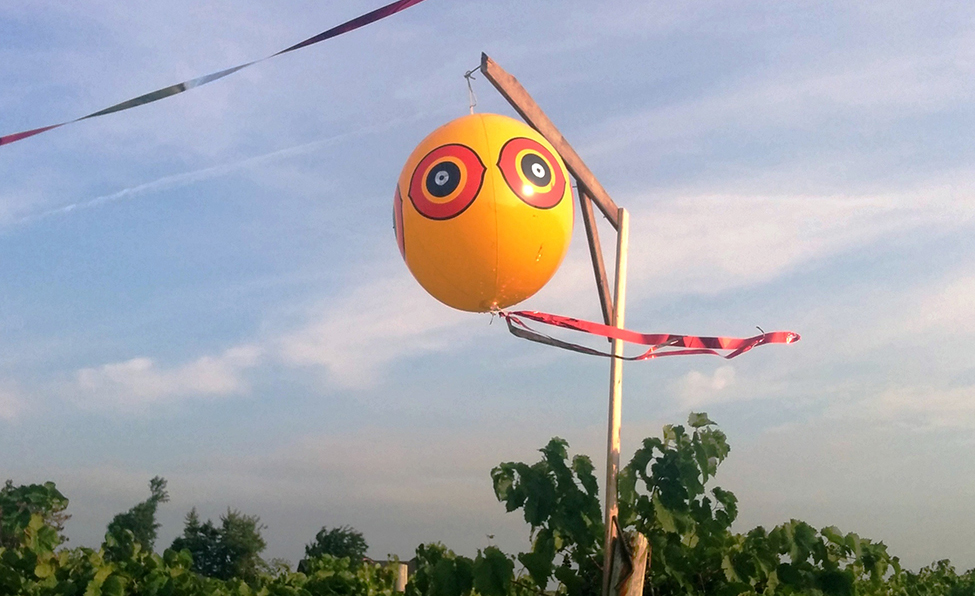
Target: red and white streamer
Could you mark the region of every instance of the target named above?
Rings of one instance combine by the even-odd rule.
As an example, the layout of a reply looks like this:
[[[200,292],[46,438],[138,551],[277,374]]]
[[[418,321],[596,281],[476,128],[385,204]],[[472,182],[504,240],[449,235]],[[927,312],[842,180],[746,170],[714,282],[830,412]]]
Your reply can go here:
[[[73,123],[129,109],[157,101],[215,81],[250,66],[277,56],[303,48],[349,32],[387,17],[420,3],[424,0],[398,0],[387,5],[352,19],[264,58],[222,70],[186,81],[165,87],[92,113],[73,120],[6,135],[0,137],[0,145],[5,145],[43,133]]]
[[[799,334],[789,331],[776,331],[745,338],[715,337],[667,334],[645,334],[598,323],[557,315],[532,311],[498,312],[506,322],[509,330],[515,336],[535,342],[589,355],[620,358],[629,361],[647,360],[666,356],[689,355],[715,355],[730,360],[758,346],[768,344],[792,344],[800,339]],[[585,333],[649,347],[646,351],[636,356],[615,356],[611,353],[569,342],[541,333],[529,326],[524,320],[530,320],[542,324]]]

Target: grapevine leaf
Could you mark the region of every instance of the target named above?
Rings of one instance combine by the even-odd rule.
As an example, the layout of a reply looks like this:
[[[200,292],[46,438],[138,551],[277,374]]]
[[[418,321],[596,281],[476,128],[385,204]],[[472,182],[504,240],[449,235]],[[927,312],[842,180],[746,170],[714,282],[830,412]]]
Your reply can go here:
[[[660,502],[659,493],[654,493],[651,499],[653,504],[653,510],[657,521],[665,532],[675,533],[678,531],[673,514]]]
[[[513,577],[514,564],[499,548],[491,546],[479,553],[474,563],[474,587],[481,596],[504,596],[508,593]]]
[[[715,423],[709,419],[706,413],[697,413],[693,412],[689,414],[688,423],[691,427],[696,428],[700,428],[705,426],[714,425]]]
[[[39,562],[35,567],[34,573],[38,579],[44,579],[51,576],[54,572],[54,566],[49,560],[44,562]]]

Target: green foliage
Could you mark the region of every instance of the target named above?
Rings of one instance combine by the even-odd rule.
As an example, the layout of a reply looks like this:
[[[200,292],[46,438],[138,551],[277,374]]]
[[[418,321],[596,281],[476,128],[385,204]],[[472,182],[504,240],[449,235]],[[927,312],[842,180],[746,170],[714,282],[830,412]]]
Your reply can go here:
[[[466,557],[458,556],[440,543],[418,546],[416,553],[417,570],[407,587],[406,596],[459,596],[470,593],[473,587],[474,576],[473,561]]]
[[[208,519],[205,524],[201,524],[197,511],[194,507],[185,517],[183,535],[175,539],[170,548],[174,551],[185,552],[191,557],[193,571],[204,576],[227,579],[233,574],[226,572],[226,558],[221,548],[220,530]]]
[[[941,560],[921,569],[916,573],[898,569],[889,580],[878,585],[869,586],[872,591],[861,592],[870,596],[975,596],[975,568],[959,576],[948,560]]]
[[[662,438],[648,438],[620,474],[620,515],[625,527],[645,533],[652,543],[652,561],[645,586],[645,595],[722,596],[740,595],[833,596],[975,596],[975,569],[959,575],[948,561],[940,561],[917,572],[904,571],[883,545],[828,526],[819,530],[794,519],[768,530],[759,526],[741,535],[730,530],[738,512],[734,494],[712,485],[713,476],[730,451],[726,438],[704,414],[692,414],[687,426],[665,426]],[[159,556],[129,527],[114,527],[99,549],[62,547],[59,524],[68,501],[52,484],[15,486],[10,481],[0,492],[0,596],[393,596],[394,569],[361,564],[361,557],[338,557],[310,550],[334,532],[362,538],[350,528],[322,529],[296,573],[281,562],[266,564],[259,558],[264,546],[259,518],[230,510],[219,521],[202,523],[194,509],[187,515],[183,536]],[[473,558],[458,555],[439,543],[419,546],[406,596],[596,596],[599,592],[602,526],[593,466],[586,456],[568,457],[568,444],[557,438],[550,441],[535,464],[504,462],[491,472],[496,495],[509,511],[520,510],[531,528],[531,550],[510,556],[495,547],[484,548]],[[165,494],[165,482],[150,485],[153,496]]]
[[[541,451],[543,459],[532,465],[511,462],[503,463],[492,470],[495,494],[509,512],[521,508],[532,532],[532,550],[518,554],[518,558],[536,585],[544,588],[554,575],[570,596],[598,593],[601,582],[602,542],[604,529],[593,465],[589,457],[577,455],[568,463],[567,442],[555,437]]]
[[[329,555],[338,559],[348,558],[353,566],[360,565],[368,549],[368,545],[361,533],[348,526],[343,526],[330,529],[324,527],[317,533],[314,540],[305,546],[305,558],[299,563],[298,570],[305,571],[307,561],[318,558],[324,555]]]
[[[28,539],[26,530],[31,523],[37,524],[33,516],[39,516],[43,523],[45,540],[52,539],[50,531],[54,532],[58,543],[66,541],[63,535],[63,524],[71,517],[64,512],[68,505],[68,499],[57,490],[53,482],[15,487],[9,478],[0,492],[0,547],[13,548],[20,546],[23,540]],[[36,536],[29,539],[37,540]]]
[[[620,521],[625,530],[635,530],[647,535],[651,545],[651,563],[644,588],[647,595],[703,595],[776,594],[820,596],[966,594],[975,571],[958,577],[952,569],[940,567],[915,574],[902,571],[896,558],[888,555],[886,546],[830,527],[819,530],[795,519],[767,531],[761,526],[741,535],[730,530],[737,516],[737,499],[731,492],[710,484],[730,450],[726,437],[704,413],[691,413],[687,426],[665,426],[661,437],[647,438],[619,476]],[[559,583],[557,592],[573,596],[600,594],[602,528],[591,463],[578,455],[568,464],[567,444],[557,437],[541,450],[543,457],[537,464],[504,463],[492,471],[496,495],[509,512],[520,508],[532,530],[532,550],[517,557],[536,586],[547,587],[553,577]],[[508,579],[513,587],[526,584],[512,573]]]
[[[192,558],[192,567],[194,572],[208,577],[225,580],[235,578],[247,581],[254,581],[259,573],[265,566],[259,555],[267,546],[260,532],[265,528],[258,516],[249,516],[231,508],[220,518],[221,524],[218,528],[210,519],[202,524],[194,507],[186,516],[183,535],[175,539],[171,547],[173,551],[186,551]]]
[[[267,527],[260,523],[260,519],[257,515],[250,516],[229,508],[227,513],[221,516],[220,545],[226,556],[228,570],[232,577],[248,580],[253,580],[264,564],[259,554],[266,548],[266,543],[260,532]]]
[[[278,583],[286,585],[290,584],[299,589],[294,595],[302,594],[346,596],[392,596],[394,592],[395,572],[390,568],[385,568],[373,565],[354,565],[349,558],[338,558],[326,554],[313,558],[305,558],[305,571],[278,577]]]
[[[682,426],[665,426],[662,438],[647,438],[620,475],[620,517],[623,527],[632,527],[648,537],[653,551],[647,586],[652,594],[798,594],[853,595],[857,587],[879,586],[896,563],[887,553],[886,546],[830,527],[819,530],[795,519],[767,531],[760,526],[743,535],[730,531],[737,514],[737,500],[731,492],[715,487],[708,490],[707,486],[730,451],[726,438],[704,414],[690,414],[690,433]]]
[[[723,554],[735,542],[729,528],[737,515],[737,500],[732,493],[717,487],[707,492],[706,485],[730,451],[725,435],[703,414],[691,414],[689,421],[692,431],[689,435],[681,425],[664,427],[662,438],[653,437],[645,439],[619,477],[620,523],[625,528],[633,528],[647,536],[650,542],[652,560],[648,581],[660,594],[709,593],[728,581],[723,566]]]
[[[417,546],[415,560],[416,570],[407,587],[405,596],[467,596],[475,593],[481,596],[536,596],[540,590],[530,576],[514,577],[515,560],[495,547],[489,547],[479,552],[474,559],[458,555],[439,543]]]
[[[154,546],[160,524],[156,522],[156,514],[159,504],[169,502],[169,496],[166,490],[167,480],[158,476],[149,480],[150,498],[134,506],[126,512],[117,514],[109,524],[107,529],[109,534],[120,538],[126,530],[133,534],[135,541],[139,542],[144,548],[151,551]]]

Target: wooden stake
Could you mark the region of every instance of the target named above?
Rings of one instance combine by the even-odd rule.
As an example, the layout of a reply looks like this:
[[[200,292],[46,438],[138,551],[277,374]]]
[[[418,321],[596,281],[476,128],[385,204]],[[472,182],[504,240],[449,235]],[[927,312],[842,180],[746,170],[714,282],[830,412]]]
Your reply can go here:
[[[615,338],[612,344],[613,358],[611,362],[606,478],[605,508],[604,521],[606,530],[604,544],[605,552],[602,596],[611,596],[610,575],[612,552],[611,547],[615,532],[613,520],[618,516],[618,493],[617,484],[619,468],[622,384],[623,361],[616,356],[623,356],[623,342]],[[624,328],[628,245],[628,212],[620,207],[618,211],[618,229],[616,259],[615,294],[613,325],[618,328]]]
[[[409,568],[407,563],[398,563],[396,571],[396,577],[395,581],[394,592],[401,593],[405,592],[409,577]]]
[[[546,138],[561,156],[568,170],[578,181],[580,186],[594,201],[600,210],[615,228],[619,230],[618,219],[618,208],[605,190],[580,157],[565,139],[548,117],[539,107],[520,83],[485,54],[481,55],[481,71],[524,120]]]
[[[630,551],[632,554],[632,573],[623,583],[619,590],[618,596],[643,596],[643,592],[648,559],[650,554],[650,546],[647,537],[640,533],[634,532],[630,543]]]

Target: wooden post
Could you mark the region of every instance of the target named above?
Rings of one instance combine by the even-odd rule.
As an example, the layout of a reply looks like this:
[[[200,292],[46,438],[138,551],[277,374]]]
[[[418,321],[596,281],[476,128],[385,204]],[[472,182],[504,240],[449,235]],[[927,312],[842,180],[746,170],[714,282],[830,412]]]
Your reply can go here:
[[[614,357],[611,362],[606,478],[605,508],[604,519],[605,525],[603,591],[603,596],[611,596],[610,575],[612,556],[612,543],[615,532],[614,520],[618,514],[618,493],[617,484],[619,468],[622,384],[623,360],[617,357],[623,355],[623,342],[615,339],[612,344],[612,353]],[[620,207],[618,214],[618,225],[613,325],[618,328],[624,328],[628,245],[628,212]]]
[[[520,83],[482,52],[480,70],[522,118],[549,141],[562,158],[568,170],[577,181],[580,202],[589,242],[601,307],[606,322],[621,329],[624,324],[628,236],[628,212],[618,207],[580,157]],[[622,372],[622,360],[614,357],[611,363],[606,485],[604,518],[606,528],[603,585],[603,596],[610,596],[610,579],[612,552],[612,541],[615,533],[613,520],[618,516],[617,478],[619,469]],[[615,296],[611,314],[605,272],[592,206],[593,202],[617,231]],[[615,339],[612,344],[613,356],[622,356],[623,343]]]
[[[394,589],[394,592],[401,593],[405,592],[409,577],[409,566],[405,563],[398,563],[396,571],[396,577]]]
[[[645,580],[645,574],[650,553],[650,546],[647,537],[640,533],[634,532],[631,537],[630,544],[630,551],[632,554],[632,572],[624,581],[619,589],[618,596],[643,596],[643,591]]]

